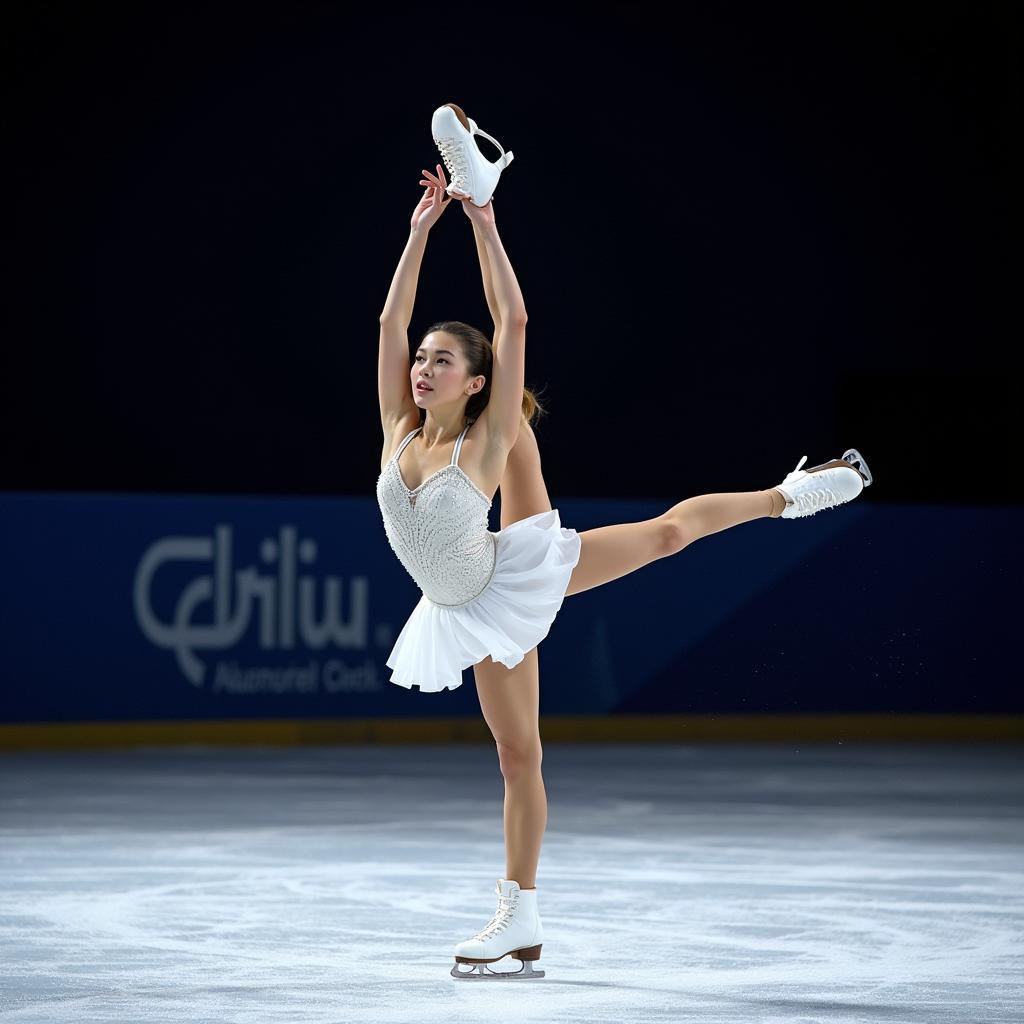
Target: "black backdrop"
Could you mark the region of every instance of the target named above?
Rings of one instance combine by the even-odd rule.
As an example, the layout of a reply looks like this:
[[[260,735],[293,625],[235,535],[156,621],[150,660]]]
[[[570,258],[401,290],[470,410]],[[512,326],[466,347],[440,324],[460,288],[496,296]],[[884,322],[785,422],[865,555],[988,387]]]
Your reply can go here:
[[[704,5],[667,24],[657,8],[627,5],[596,14],[418,6],[386,15],[347,14],[342,5],[67,5],[5,4],[7,193],[2,487],[8,489],[372,495],[382,445],[376,401],[377,321],[420,194],[419,171],[440,161],[429,132],[432,109],[453,100],[516,155],[494,194],[496,219],[529,308],[527,380],[551,411],[537,426],[551,496],[664,496],[774,486],[807,454],[811,466],[858,446],[879,480],[864,497],[883,502],[994,502],[1020,499],[1007,468],[1018,432],[1021,37],[1011,5]],[[470,222],[454,203],[428,241],[410,340],[439,318],[459,318],[489,329]]]

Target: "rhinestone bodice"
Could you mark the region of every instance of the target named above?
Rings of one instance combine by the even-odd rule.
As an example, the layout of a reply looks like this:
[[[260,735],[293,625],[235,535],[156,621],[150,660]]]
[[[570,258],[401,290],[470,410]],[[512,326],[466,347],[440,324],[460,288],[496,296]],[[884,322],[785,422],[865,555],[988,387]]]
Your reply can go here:
[[[429,600],[443,606],[459,606],[475,599],[490,583],[496,562],[496,535],[488,530],[488,518],[491,502],[457,464],[462,442],[468,429],[468,424],[456,442],[451,463],[431,475],[417,488],[410,490],[402,479],[398,464],[401,454],[421,427],[407,435],[378,478],[376,492],[387,538],[398,559]]]

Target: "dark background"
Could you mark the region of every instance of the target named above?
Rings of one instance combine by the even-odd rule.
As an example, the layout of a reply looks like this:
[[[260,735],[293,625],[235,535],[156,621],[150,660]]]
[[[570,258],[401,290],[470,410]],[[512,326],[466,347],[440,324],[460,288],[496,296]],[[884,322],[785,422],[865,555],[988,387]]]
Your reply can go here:
[[[7,490],[372,495],[382,448],[376,396],[377,322],[420,195],[420,170],[441,161],[429,133],[432,109],[452,100],[516,155],[494,194],[496,220],[529,308],[527,381],[551,412],[536,424],[552,501],[562,496],[658,496],[674,502],[694,493],[773,487],[806,455],[811,466],[858,446],[877,478],[865,501],[973,504],[1021,500],[1013,469],[1021,399],[1019,360],[1020,19],[1011,5],[715,5],[679,10],[671,27],[657,8],[631,5],[569,14],[424,6],[386,15],[348,14],[340,4],[107,6],[9,2],[4,7],[7,178],[2,487]],[[440,318],[464,319],[491,333],[470,222],[455,202],[429,238],[409,340]]]

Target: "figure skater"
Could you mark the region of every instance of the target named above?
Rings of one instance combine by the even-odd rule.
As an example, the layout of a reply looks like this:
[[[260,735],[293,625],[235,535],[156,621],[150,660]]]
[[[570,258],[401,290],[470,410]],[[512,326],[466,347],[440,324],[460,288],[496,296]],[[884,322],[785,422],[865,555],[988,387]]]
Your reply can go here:
[[[551,508],[531,423],[541,406],[525,385],[526,306],[497,230],[493,200],[480,207],[447,184],[440,164],[436,175],[424,170],[424,194],[413,213],[410,233],[380,318],[379,397],[384,443],[376,491],[387,539],[422,594],[387,659],[392,683],[433,692],[462,685],[462,671],[472,664],[480,707],[494,738],[505,785],[504,823],[507,877],[497,881],[498,909],[486,927],[455,947],[454,978],[535,978],[544,935],[537,907],[536,872],[547,816],[539,725],[539,678],[537,646],[547,635],[565,597],[597,587],[680,551],[702,537],[758,518],[798,518],[851,501],[872,478],[857,450],[804,472],[800,464],[774,489],[692,496],[651,520],[607,526],[579,533],[561,526],[558,510]],[[473,225],[486,298],[494,323],[494,342],[463,321],[441,321],[426,330],[409,366],[408,331],[421,261],[429,232],[452,200],[456,195]],[[501,530],[486,529],[494,493],[501,487]],[[511,955],[523,962],[518,972],[493,972],[485,966]]]

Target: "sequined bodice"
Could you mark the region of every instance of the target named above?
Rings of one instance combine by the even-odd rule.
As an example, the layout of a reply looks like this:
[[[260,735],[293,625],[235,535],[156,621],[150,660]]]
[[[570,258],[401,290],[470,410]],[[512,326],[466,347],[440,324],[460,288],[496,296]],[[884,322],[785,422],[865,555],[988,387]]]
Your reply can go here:
[[[492,577],[496,559],[496,535],[487,529],[491,501],[457,465],[462,443],[468,429],[468,424],[457,439],[450,464],[435,472],[412,491],[405,484],[397,464],[406,446],[422,428],[418,428],[407,435],[378,478],[376,492],[388,541],[401,563],[429,600],[443,606],[460,606],[476,598],[488,585]]]

